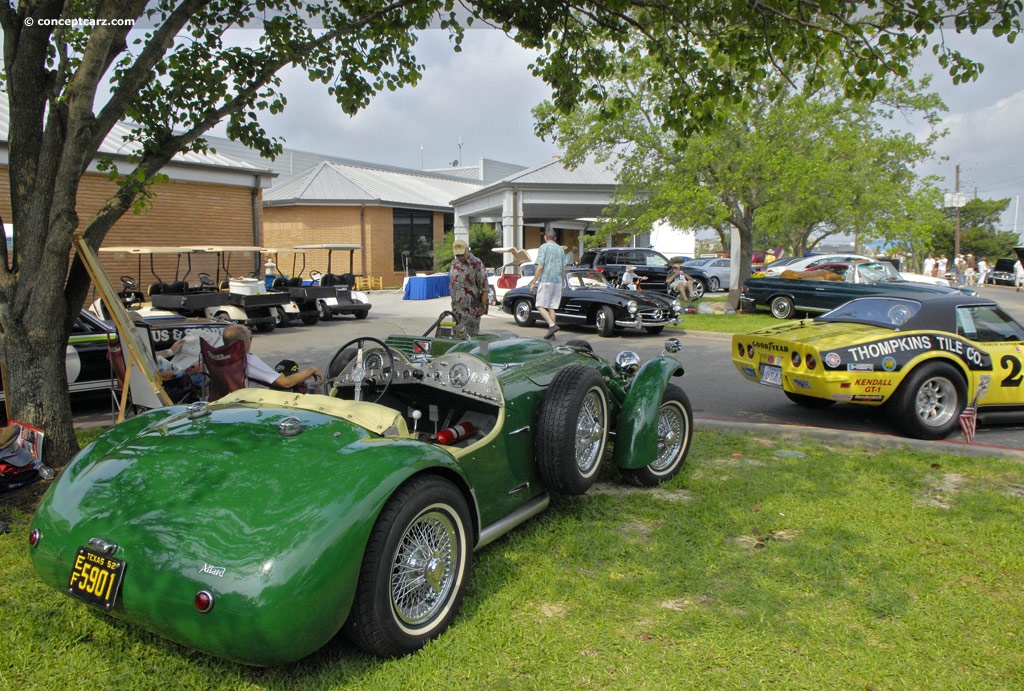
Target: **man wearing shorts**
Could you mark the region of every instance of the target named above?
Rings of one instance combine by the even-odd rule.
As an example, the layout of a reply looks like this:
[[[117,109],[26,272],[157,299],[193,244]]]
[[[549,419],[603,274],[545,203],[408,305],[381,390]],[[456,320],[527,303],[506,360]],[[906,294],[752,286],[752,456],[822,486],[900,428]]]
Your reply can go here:
[[[538,251],[536,271],[534,278],[531,282],[531,291],[535,293],[535,303],[538,311],[548,325],[548,332],[544,338],[552,340],[559,328],[556,324],[555,310],[560,306],[565,267],[567,262],[565,253],[555,240],[556,236],[555,230],[550,228],[545,231],[545,242]]]

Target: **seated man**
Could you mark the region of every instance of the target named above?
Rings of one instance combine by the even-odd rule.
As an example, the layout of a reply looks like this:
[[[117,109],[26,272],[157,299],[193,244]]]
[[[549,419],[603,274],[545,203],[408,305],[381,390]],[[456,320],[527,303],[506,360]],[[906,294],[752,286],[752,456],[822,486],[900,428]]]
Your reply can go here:
[[[290,374],[283,374],[268,365],[261,359],[250,352],[252,335],[251,331],[243,325],[233,324],[223,330],[223,341],[225,345],[240,340],[244,341],[247,361],[246,374],[250,386],[266,388],[292,389],[304,384],[310,388],[315,388],[323,379],[322,373],[317,367],[313,366],[298,370]]]
[[[693,281],[686,272],[682,272],[679,265],[675,264],[670,269],[669,273],[666,279],[666,283],[668,287],[667,291],[669,295],[677,295],[681,297],[687,302],[692,302],[694,294],[694,286]]]

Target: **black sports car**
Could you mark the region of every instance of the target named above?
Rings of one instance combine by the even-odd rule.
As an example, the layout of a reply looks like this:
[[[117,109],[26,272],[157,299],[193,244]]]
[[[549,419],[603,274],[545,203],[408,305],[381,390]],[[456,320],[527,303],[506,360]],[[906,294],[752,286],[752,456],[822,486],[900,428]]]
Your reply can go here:
[[[1015,281],[1013,270],[1016,259],[1010,258],[1002,258],[997,260],[986,276],[985,281],[987,284],[1013,286]]]
[[[602,273],[594,269],[573,269],[566,272],[561,303],[556,312],[556,322],[562,324],[593,325],[602,336],[609,336],[617,329],[630,328],[641,329],[651,334],[660,334],[666,324],[677,323],[681,309],[679,301],[657,292],[617,289],[610,286]],[[539,316],[534,303],[535,295],[528,286],[509,290],[502,300],[501,307],[504,312],[511,314],[519,326],[532,326]]]

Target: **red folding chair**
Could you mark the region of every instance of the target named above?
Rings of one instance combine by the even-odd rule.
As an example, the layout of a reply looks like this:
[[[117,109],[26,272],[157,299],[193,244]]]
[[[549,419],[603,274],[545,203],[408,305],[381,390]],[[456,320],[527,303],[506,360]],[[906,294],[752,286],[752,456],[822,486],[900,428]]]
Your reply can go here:
[[[206,340],[201,338],[200,345],[202,359],[206,372],[209,377],[209,401],[215,401],[236,390],[246,387],[247,380],[246,376],[247,360],[244,341],[240,340],[218,347],[211,346]]]

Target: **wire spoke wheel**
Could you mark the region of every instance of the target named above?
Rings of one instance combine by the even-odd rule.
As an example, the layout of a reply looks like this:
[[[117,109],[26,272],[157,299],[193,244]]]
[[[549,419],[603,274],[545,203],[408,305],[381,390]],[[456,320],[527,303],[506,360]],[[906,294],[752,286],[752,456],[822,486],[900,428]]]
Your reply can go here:
[[[600,460],[600,456],[604,448],[605,431],[607,427],[607,407],[600,390],[595,388],[588,391],[581,406],[580,412],[576,424],[575,447],[576,451],[575,456],[578,470],[585,475],[589,475]]]
[[[408,626],[415,627],[434,617],[447,601],[456,581],[453,567],[457,552],[456,530],[450,515],[436,507],[430,507],[409,526],[401,541],[393,563],[391,579],[391,592],[392,606],[398,620]]]

